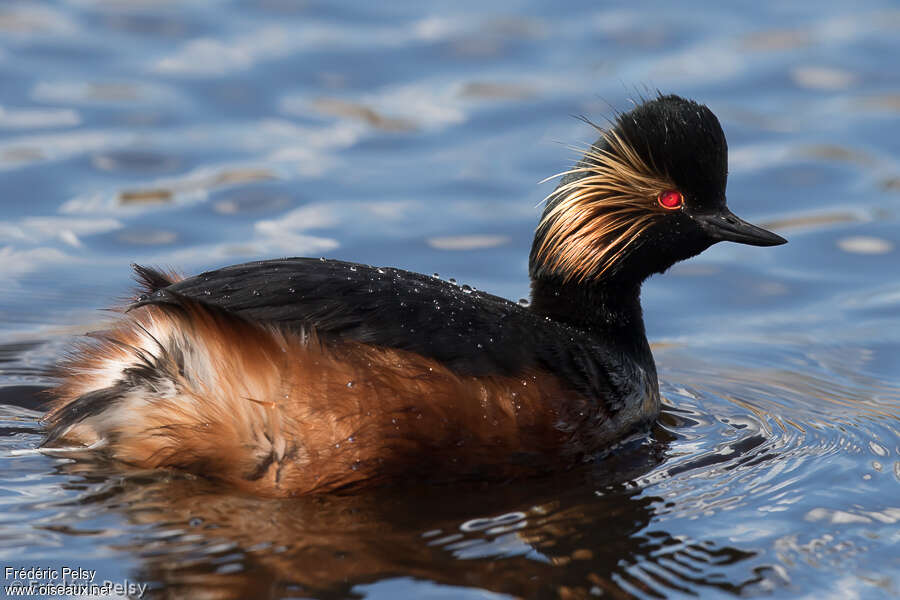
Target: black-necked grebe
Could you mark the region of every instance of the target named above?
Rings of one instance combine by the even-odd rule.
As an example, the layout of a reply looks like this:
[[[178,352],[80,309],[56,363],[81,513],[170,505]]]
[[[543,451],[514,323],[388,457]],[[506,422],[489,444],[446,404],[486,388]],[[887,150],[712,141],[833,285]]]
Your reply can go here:
[[[84,449],[136,467],[173,467],[216,478],[254,493],[282,496],[334,490],[406,478],[509,477],[577,464],[654,421],[660,411],[656,369],[645,334],[639,297],[642,281],[724,239],[763,247],[785,243],[783,238],[738,219],[726,208],[727,146],[719,121],[707,107],[676,96],[659,96],[618,117],[551,194],[536,232],[530,258],[532,295],[529,307],[410,271],[322,259],[292,258],[235,265],[185,279],[137,266],[143,291],[116,328],[80,346],[63,368],[43,448]]]

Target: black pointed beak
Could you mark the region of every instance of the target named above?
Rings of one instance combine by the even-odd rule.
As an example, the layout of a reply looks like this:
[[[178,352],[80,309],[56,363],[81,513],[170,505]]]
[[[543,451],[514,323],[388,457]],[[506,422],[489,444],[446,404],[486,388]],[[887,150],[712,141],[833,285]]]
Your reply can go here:
[[[776,234],[747,222],[734,215],[728,208],[723,207],[719,213],[695,215],[693,217],[703,230],[716,241],[730,241],[758,246],[774,246],[787,243],[787,240]]]

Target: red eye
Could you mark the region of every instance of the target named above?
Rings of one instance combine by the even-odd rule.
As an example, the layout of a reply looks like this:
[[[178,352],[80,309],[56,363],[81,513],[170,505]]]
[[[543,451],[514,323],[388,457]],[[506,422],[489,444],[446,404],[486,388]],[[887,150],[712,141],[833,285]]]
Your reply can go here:
[[[659,193],[658,198],[658,202],[660,206],[666,209],[671,210],[679,209],[683,206],[684,200],[683,196],[678,190],[668,190]]]

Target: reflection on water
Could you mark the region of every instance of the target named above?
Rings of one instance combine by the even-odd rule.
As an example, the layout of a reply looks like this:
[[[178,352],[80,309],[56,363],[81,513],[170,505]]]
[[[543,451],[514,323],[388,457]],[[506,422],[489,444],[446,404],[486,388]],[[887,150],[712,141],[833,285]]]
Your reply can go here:
[[[345,597],[360,586],[400,575],[441,584],[479,588],[516,596],[569,594],[579,598],[602,592],[622,597],[628,590],[660,591],[709,586],[735,592],[770,579],[765,568],[738,570],[737,581],[726,576],[727,569],[758,554],[708,540],[689,540],[648,526],[662,501],[629,483],[661,461],[666,443],[650,441],[633,445],[601,466],[532,482],[467,489],[387,489],[360,496],[270,500],[234,495],[206,481],[139,473],[124,476],[82,463],[65,463],[56,468],[75,495],[52,506],[57,513],[37,528],[46,532],[116,538],[116,532],[69,527],[68,522],[90,520],[89,514],[116,512],[136,531],[127,544],[114,546],[140,559],[135,576],[169,597],[204,598],[282,597],[287,596]]]
[[[552,591],[562,585],[585,593],[593,584],[611,590],[619,561],[637,562],[639,554],[662,549],[666,544],[634,535],[649,522],[651,500],[638,498],[637,493],[613,485],[596,494],[580,486],[586,477],[570,477],[535,485],[467,490],[386,490],[379,494],[284,501],[270,501],[229,495],[201,481],[127,479],[80,496],[77,504],[99,510],[113,507],[142,532],[126,550],[140,556],[140,578],[179,592],[178,597],[238,598],[312,594],[318,597],[344,597],[358,586],[400,575],[447,585],[462,585],[515,595]],[[616,544],[599,543],[596,534],[615,535]],[[572,491],[559,496],[556,485]]]
[[[890,597],[900,593],[896,547],[900,508],[900,342],[898,100],[896,65],[900,11],[874,0],[839,6],[620,4],[570,3],[563,8],[526,1],[504,6],[418,2],[348,6],[311,2],[127,2],[50,0],[0,5],[0,374],[0,557],[10,566],[70,565],[97,569],[99,578],[150,582],[157,598],[294,597],[668,597],[736,595]],[[131,261],[191,272],[263,256],[322,255],[435,273],[514,299],[527,295],[526,259],[547,176],[564,170],[574,158],[566,147],[591,141],[592,131],[570,114],[600,121],[656,88],[698,98],[720,115],[730,144],[729,203],[738,214],[787,234],[791,243],[768,252],[724,244],[646,284],[642,300],[659,367],[665,410],[651,437],[631,442],[602,461],[552,478],[483,487],[391,488],[360,496],[274,501],[236,495],[204,481],[157,473],[135,473],[35,453],[48,368],[63,355],[73,335],[102,328],[111,316],[96,309],[118,303],[129,285]]]

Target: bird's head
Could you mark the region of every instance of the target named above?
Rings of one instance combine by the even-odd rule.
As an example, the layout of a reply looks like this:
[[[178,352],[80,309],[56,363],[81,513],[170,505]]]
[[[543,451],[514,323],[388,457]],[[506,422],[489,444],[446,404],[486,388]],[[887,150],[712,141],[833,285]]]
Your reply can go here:
[[[718,119],[706,106],[670,94],[650,100],[619,116],[609,130],[601,130],[601,135],[574,168],[565,173],[558,187],[549,197],[536,233],[530,257],[531,278],[583,283],[605,280],[634,280],[638,282],[702,251],[720,240],[763,246],[787,243],[782,237],[746,222],[732,214],[726,205],[727,143]]]

